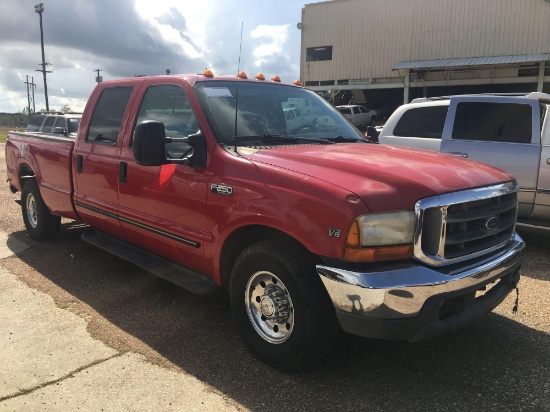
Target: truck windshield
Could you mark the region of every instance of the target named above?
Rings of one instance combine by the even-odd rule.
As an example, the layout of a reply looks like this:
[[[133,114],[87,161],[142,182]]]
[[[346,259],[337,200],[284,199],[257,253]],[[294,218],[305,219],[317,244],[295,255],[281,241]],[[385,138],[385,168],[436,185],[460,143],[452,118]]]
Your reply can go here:
[[[311,141],[317,143],[321,140],[338,142],[345,141],[364,141],[363,135],[340,115],[331,105],[313,92],[297,87],[278,84],[237,81],[205,81],[196,83],[197,93],[203,109],[220,143],[227,145],[250,145],[257,141],[263,144],[271,141],[275,144]],[[281,137],[292,137],[286,140]],[[275,136],[278,139],[268,139]]]

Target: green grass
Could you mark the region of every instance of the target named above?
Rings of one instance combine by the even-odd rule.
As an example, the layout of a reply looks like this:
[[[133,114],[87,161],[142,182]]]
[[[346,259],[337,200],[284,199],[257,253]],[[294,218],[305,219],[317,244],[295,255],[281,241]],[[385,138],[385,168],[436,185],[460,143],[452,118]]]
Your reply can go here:
[[[8,131],[13,130],[15,130],[15,128],[11,127],[0,127],[0,143],[4,143],[6,142],[7,136]]]

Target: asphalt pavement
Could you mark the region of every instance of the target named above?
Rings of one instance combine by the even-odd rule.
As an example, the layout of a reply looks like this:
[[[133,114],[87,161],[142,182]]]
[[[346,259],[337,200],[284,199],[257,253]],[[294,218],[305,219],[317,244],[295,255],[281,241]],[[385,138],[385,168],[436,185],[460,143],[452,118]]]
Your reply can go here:
[[[20,207],[6,185],[0,186],[0,367],[0,411],[171,411],[215,410],[290,411],[550,411],[550,233],[537,231],[519,231],[528,243],[527,258],[522,273],[518,314],[512,313],[515,296],[510,296],[492,313],[463,329],[432,340],[416,343],[378,341],[343,335],[329,357],[314,369],[297,374],[285,374],[272,369],[258,361],[247,351],[235,330],[226,295],[195,296],[83,242],[80,237],[86,226],[63,220],[61,236],[49,242],[35,242],[24,232]],[[0,176],[5,176],[4,144],[0,144]]]

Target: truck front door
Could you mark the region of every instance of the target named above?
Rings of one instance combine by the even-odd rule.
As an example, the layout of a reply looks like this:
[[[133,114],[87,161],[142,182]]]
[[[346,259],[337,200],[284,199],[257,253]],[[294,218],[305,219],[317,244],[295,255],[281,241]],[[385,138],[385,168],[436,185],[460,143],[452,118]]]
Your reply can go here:
[[[520,186],[518,216],[527,217],[531,215],[535,198],[541,153],[540,144],[540,106],[537,99],[500,96],[472,96],[468,97],[452,97],[443,133],[441,152],[457,155],[498,167],[516,177]]]
[[[136,125],[145,120],[163,121],[167,137],[185,137],[198,131],[199,126],[186,94],[182,86],[175,84],[158,84],[159,79],[145,83],[136,101],[133,112],[133,117],[129,123],[120,159],[120,168],[125,172],[120,175],[119,195],[121,222],[126,239],[135,244],[180,263],[197,268],[201,267],[204,243],[211,240],[205,219],[206,213],[207,176],[204,170],[192,168],[184,165],[142,166],[137,164],[134,159],[131,139]],[[191,147],[185,143],[171,143],[166,146],[167,157],[182,158],[190,153]]]

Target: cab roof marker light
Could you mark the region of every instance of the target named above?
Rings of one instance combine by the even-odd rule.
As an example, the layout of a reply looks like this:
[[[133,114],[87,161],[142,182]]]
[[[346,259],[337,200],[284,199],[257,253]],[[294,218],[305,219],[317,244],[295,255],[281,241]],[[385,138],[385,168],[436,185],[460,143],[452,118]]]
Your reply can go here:
[[[295,80],[292,84],[296,86],[302,86],[302,84],[300,80]]]
[[[281,82],[281,81],[280,77],[276,75],[277,76],[273,76],[271,79],[272,81],[277,82]]]
[[[213,78],[214,76],[213,72],[210,70],[205,70],[203,73],[203,75],[204,77]]]
[[[256,80],[263,80],[261,81],[265,80],[265,76],[261,73],[258,73],[255,77]]]
[[[244,79],[248,79],[247,75],[244,71],[240,71],[237,76],[239,78]]]

